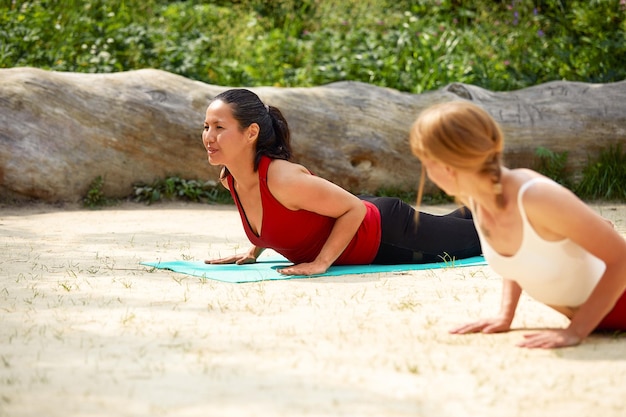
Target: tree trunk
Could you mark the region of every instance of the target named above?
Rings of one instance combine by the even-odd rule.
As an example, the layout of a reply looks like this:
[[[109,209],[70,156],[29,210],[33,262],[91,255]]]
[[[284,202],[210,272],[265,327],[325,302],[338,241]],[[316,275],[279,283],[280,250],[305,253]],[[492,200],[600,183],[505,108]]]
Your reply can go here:
[[[201,140],[205,110],[211,98],[230,87],[210,85],[158,70],[149,69],[109,74],[59,73],[30,68],[0,69],[0,191],[3,199],[34,199],[46,201],[78,201],[85,196],[93,180],[100,175],[104,178],[103,192],[110,197],[124,197],[132,193],[134,184],[174,176],[190,179],[217,180],[219,169],[208,164]],[[505,160],[510,167],[534,167],[536,147],[543,147],[556,152],[568,152],[568,169],[577,174],[604,147],[626,141],[626,81],[603,85],[565,82],[553,82],[512,92],[492,92],[470,85],[452,84],[443,89],[416,95],[356,82],[341,82],[310,88],[286,88],[264,87],[252,88],[265,102],[281,109],[291,128],[295,160],[316,173],[355,193],[373,193],[382,189],[401,191],[415,190],[422,169],[409,150],[408,135],[411,125],[421,110],[435,103],[454,100],[472,100],[490,112],[502,126],[506,137]],[[436,190],[432,183],[427,191]]]

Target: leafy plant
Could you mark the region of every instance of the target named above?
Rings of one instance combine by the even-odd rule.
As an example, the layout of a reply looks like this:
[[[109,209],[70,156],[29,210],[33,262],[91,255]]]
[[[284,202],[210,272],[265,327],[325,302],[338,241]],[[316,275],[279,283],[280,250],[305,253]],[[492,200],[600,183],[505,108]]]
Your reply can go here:
[[[413,93],[422,93],[440,88],[452,82],[468,83],[494,91],[510,91],[554,80],[606,83],[626,80],[626,2],[622,0],[544,0],[540,1],[522,0],[499,1],[485,0],[348,0],[337,2],[310,0],[125,0],[120,2],[104,0],[32,0],[0,2],[0,68],[31,66],[49,70],[94,73],[118,72],[150,67],[164,70],[192,79],[223,86],[266,86],[305,87],[346,80],[363,82]],[[588,168],[585,181],[579,187],[579,192],[588,195],[619,195],[623,177],[609,178],[608,175],[622,175],[619,169],[607,169],[606,161]],[[540,170],[564,185],[570,185],[565,168],[566,155],[539,150]],[[211,199],[202,182],[185,184],[179,178],[174,187],[183,194],[165,198]],[[165,185],[140,185],[135,197],[144,201],[157,201],[169,192]],[[84,202],[89,205],[105,203],[100,187],[94,182]],[[592,190],[601,184],[604,191],[596,193]]]
[[[622,144],[620,143],[614,146],[611,146],[601,151],[596,162],[589,162],[583,171],[583,176],[581,181],[576,188],[576,192],[581,198],[588,199],[598,199],[626,201],[626,153],[622,149]]]
[[[373,194],[378,197],[394,197],[399,198],[406,202],[410,204],[415,204],[417,195],[417,192],[411,191],[406,191],[398,189],[394,187],[385,187],[387,188],[382,188],[377,191]]]
[[[582,178],[577,184],[573,184],[570,180],[566,170],[567,152],[557,153],[542,147],[536,148],[536,155],[540,158],[535,170],[571,189],[583,200],[615,200],[626,201],[626,152],[623,151],[622,144],[618,143],[600,151],[596,160],[589,159],[582,172]]]
[[[83,199],[83,205],[92,209],[101,207],[109,204],[111,202],[105,196],[102,190],[104,184],[104,180],[102,176],[97,176],[90,184],[89,188],[86,195]]]
[[[197,180],[185,179],[175,176],[164,179],[155,180],[152,184],[134,184],[134,200],[138,202],[144,202],[148,204],[164,200],[177,200],[221,204],[232,203],[232,199],[229,192],[222,186],[213,181],[204,182]]]
[[[572,184],[568,177],[566,169],[567,160],[568,156],[568,152],[566,151],[559,153],[555,152],[543,147],[538,147],[535,152],[535,153],[538,158],[538,163],[535,169],[540,173],[550,178],[564,186],[570,188]]]
[[[398,189],[394,187],[390,187],[386,188],[382,188],[376,191],[374,196],[385,197],[393,197],[398,198],[409,204],[415,205],[417,202],[417,191],[407,191]],[[422,196],[421,204],[434,205],[446,204],[454,202],[454,197],[449,196],[440,190],[436,192]]]
[[[307,0],[174,1],[170,0],[126,0],[119,2],[100,0],[33,0],[28,2],[6,1],[0,7],[0,68],[30,66],[59,71],[88,72],[113,72],[153,67],[212,84],[232,86],[313,86],[343,80],[358,81],[415,93],[437,89],[451,82],[463,82],[496,91],[514,90],[553,80],[604,82],[620,81],[626,78],[623,58],[626,54],[626,4],[620,0],[565,2],[559,0],[494,2],[490,0],[459,1],[455,0],[349,0],[338,2]]]

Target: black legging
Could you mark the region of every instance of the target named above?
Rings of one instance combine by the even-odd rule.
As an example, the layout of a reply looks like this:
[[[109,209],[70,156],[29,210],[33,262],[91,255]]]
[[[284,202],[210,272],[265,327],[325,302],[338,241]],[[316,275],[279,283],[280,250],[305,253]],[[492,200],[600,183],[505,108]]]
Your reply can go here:
[[[380,210],[382,232],[380,246],[373,264],[396,264],[440,262],[446,260],[459,259],[481,255],[482,251],[471,213],[465,206],[445,215],[434,215],[417,211],[410,205],[397,198],[383,197],[359,196],[360,199],[370,201]]]

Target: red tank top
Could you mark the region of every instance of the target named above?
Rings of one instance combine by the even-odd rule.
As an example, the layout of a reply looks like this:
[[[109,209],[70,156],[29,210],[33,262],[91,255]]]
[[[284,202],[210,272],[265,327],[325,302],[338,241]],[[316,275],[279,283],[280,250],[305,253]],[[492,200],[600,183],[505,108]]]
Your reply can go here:
[[[305,210],[290,210],[279,203],[271,193],[267,185],[267,171],[272,160],[268,157],[262,157],[258,171],[263,214],[261,235],[257,236],[252,230],[236,193],[232,176],[227,177],[230,191],[240,214],[245,232],[252,244],[259,247],[273,249],[295,264],[313,261],[321,250],[331,232],[335,219]],[[334,263],[336,265],[363,264],[369,264],[374,260],[380,244],[381,234],[381,222],[379,210],[371,202],[363,201],[367,209],[365,217],[357,232],[344,251]]]

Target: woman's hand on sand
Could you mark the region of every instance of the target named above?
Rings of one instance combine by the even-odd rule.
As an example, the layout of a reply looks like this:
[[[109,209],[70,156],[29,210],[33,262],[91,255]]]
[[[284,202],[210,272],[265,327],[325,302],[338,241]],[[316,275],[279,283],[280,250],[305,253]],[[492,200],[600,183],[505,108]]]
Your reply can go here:
[[[237,265],[246,264],[251,264],[256,262],[256,257],[252,256],[248,254],[242,254],[240,255],[235,255],[227,257],[216,259],[208,260],[204,260],[205,264],[239,264]]]
[[[533,348],[555,348],[573,346],[580,344],[582,340],[581,337],[572,330],[568,329],[556,329],[552,330],[548,330],[540,332],[527,334],[524,335],[524,340],[516,345],[520,347]]]
[[[472,323],[466,324],[450,330],[450,333],[455,334],[462,334],[482,332],[483,333],[493,333],[506,332],[510,330],[510,320],[503,318],[490,318],[488,319],[483,319]]]
[[[329,266],[318,263],[313,262],[311,263],[302,263],[279,269],[276,271],[284,275],[316,275],[325,273],[328,269]]]

